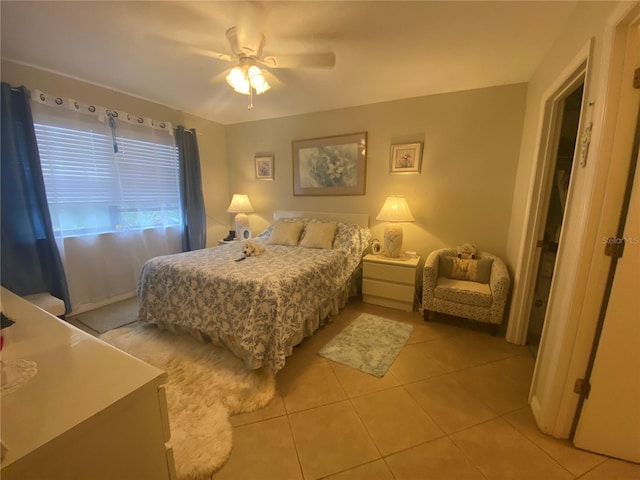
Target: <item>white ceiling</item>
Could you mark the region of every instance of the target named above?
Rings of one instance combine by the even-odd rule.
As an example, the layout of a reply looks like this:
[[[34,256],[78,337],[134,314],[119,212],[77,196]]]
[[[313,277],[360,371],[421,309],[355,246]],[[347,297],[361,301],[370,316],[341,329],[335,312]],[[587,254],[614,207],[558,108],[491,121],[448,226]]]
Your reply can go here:
[[[433,94],[528,81],[575,7],[576,2],[553,1],[495,2],[429,1],[253,2],[75,1],[15,2],[1,0],[1,57],[118,90],[224,124],[250,121]],[[234,64],[196,54],[181,44],[231,54],[225,31],[233,25],[261,31],[266,37],[265,55],[334,51],[337,59],[334,69],[271,69],[266,75],[273,88],[254,99],[255,109],[248,111],[248,97],[237,93],[227,85],[224,76]]]

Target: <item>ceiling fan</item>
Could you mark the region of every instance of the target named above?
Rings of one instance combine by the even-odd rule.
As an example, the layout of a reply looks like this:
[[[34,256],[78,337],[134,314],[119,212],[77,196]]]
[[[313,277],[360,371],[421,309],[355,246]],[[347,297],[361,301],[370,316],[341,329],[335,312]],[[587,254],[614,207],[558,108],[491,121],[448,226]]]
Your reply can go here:
[[[197,53],[224,61],[237,62],[237,66],[233,67],[226,76],[227,81],[235,91],[250,96],[249,109],[253,108],[252,100],[253,92],[260,94],[271,88],[260,67],[275,68],[332,68],[335,64],[335,56],[334,52],[320,53],[295,54],[264,56],[263,50],[267,40],[262,33],[252,32],[236,27],[231,27],[226,32],[226,36],[229,42],[233,55],[197,48],[191,48]]]

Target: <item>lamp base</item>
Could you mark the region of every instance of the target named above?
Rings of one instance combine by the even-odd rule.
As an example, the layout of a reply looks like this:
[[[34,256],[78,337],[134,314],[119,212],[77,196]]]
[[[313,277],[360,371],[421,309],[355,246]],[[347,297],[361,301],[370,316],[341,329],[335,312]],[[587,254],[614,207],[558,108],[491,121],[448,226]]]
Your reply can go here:
[[[236,238],[241,239],[242,235],[241,234],[242,229],[249,228],[249,220],[247,214],[243,213],[237,213],[234,220],[236,234]]]
[[[403,239],[403,230],[401,225],[397,224],[388,224],[385,229],[384,234],[384,238],[385,254],[389,257],[395,258],[401,256],[401,250]]]

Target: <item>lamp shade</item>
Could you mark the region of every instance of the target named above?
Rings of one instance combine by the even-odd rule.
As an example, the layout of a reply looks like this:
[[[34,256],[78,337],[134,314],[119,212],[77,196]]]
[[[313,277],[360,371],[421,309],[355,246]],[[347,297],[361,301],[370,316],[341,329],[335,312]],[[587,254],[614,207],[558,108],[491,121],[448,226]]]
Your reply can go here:
[[[246,194],[234,194],[231,202],[227,210],[228,213],[250,213],[255,212]]]
[[[388,222],[406,222],[415,221],[415,219],[412,215],[405,197],[401,195],[391,195],[387,197],[382,208],[375,219]]]

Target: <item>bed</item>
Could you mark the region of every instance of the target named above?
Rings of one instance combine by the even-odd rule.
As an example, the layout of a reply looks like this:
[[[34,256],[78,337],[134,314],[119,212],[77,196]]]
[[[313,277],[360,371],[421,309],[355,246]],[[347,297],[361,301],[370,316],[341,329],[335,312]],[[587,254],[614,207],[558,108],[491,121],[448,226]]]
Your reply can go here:
[[[277,211],[274,215],[274,223],[251,241],[264,246],[264,252],[235,262],[242,254],[240,241],[200,250],[152,258],[143,267],[138,285],[139,321],[157,324],[176,333],[188,333],[203,341],[225,345],[251,369],[268,367],[275,373],[284,366],[286,357],[292,353],[293,348],[344,307],[350,296],[356,295],[362,257],[371,239],[368,215]],[[317,232],[322,231],[327,235],[333,223],[336,229],[328,248],[313,248],[316,241],[327,243]],[[294,246],[290,240],[292,230],[300,229],[299,242]]]

